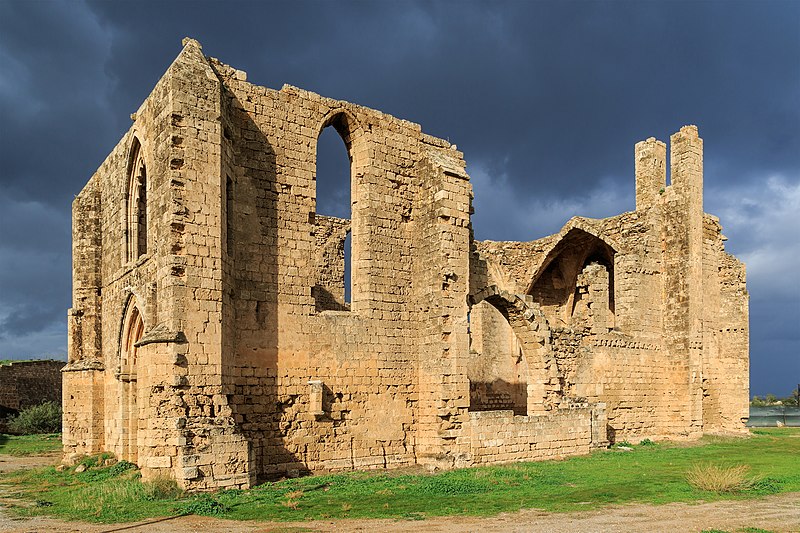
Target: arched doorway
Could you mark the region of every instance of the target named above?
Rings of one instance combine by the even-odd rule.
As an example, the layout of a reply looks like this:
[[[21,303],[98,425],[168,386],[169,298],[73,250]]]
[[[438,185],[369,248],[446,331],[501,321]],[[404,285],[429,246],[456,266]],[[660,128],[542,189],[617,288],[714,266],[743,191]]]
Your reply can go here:
[[[121,387],[120,403],[121,433],[121,450],[120,458],[134,463],[138,462],[138,447],[137,438],[139,426],[139,412],[137,400],[137,354],[138,348],[136,344],[142,338],[144,330],[143,320],[140,312],[133,299],[129,304],[123,324],[120,352],[120,358],[119,379]]]
[[[470,385],[470,411],[511,410],[518,415],[527,415],[527,392],[528,366],[524,354],[522,344],[513,330],[509,321],[508,310],[504,307],[497,307],[484,300],[472,306],[470,313],[470,353],[467,373]]]
[[[472,344],[482,342],[484,346],[494,346],[499,352],[482,354],[483,361],[476,357],[473,362],[494,370],[494,375],[482,372],[483,380],[493,383],[492,391],[505,390],[505,399],[512,405],[500,408],[514,409],[515,414],[540,414],[556,407],[562,400],[562,378],[551,349],[549,330],[545,319],[540,310],[531,306],[527,300],[491,285],[470,298],[470,339]],[[479,403],[469,410],[495,410],[480,404],[479,387],[470,383],[471,401],[474,393]],[[468,368],[468,374],[481,374],[475,368]]]

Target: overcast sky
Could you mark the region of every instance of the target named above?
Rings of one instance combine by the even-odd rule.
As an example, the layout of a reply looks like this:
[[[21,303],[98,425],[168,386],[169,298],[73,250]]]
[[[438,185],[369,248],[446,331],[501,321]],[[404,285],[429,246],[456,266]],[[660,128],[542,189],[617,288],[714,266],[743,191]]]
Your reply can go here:
[[[182,36],[199,39],[206,53],[247,72],[251,82],[278,89],[286,82],[334,98],[349,100],[422,124],[423,131],[455,142],[465,154],[475,193],[474,229],[477,239],[530,240],[555,232],[573,215],[603,217],[634,209],[633,144],[652,135],[665,141],[684,124],[697,124],[705,146],[705,210],[721,217],[728,249],[747,263],[751,308],[751,393],[785,395],[800,382],[800,139],[800,1],[721,2],[288,2],[284,3],[0,1],[0,359],[66,354],[66,311],[70,304],[70,202],[131,124],[130,118],[179,51]],[[332,161],[341,156],[336,138],[319,149]]]

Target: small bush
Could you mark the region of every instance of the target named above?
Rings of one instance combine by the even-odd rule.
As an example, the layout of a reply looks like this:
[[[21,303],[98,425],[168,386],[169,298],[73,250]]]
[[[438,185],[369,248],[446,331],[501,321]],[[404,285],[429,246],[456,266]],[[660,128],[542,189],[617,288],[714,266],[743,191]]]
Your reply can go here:
[[[132,463],[125,460],[121,460],[112,465],[109,469],[109,476],[118,476],[127,471],[132,469],[136,469],[138,467]]]
[[[641,446],[654,446],[657,444],[648,438],[646,438],[639,442],[640,447]]]
[[[706,465],[694,465],[686,475],[686,479],[691,486],[697,489],[702,490],[721,493],[729,493],[747,490],[752,487],[754,482],[746,477],[750,469],[749,465],[739,465],[726,467],[708,464]]]
[[[53,402],[44,402],[42,404],[26,408],[20,411],[18,415],[9,419],[7,424],[9,429],[12,433],[26,435],[45,433],[57,433],[61,431],[62,425],[62,419],[61,406]]]

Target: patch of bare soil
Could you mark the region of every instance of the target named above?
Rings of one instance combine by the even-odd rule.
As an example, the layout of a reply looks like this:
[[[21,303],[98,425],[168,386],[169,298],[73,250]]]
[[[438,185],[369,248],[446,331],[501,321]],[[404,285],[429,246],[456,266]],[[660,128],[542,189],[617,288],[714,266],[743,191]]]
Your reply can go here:
[[[533,533],[558,532],[610,533],[623,532],[698,532],[708,529],[735,530],[748,527],[778,532],[800,532],[800,492],[768,496],[758,499],[695,504],[675,503],[657,506],[637,504],[609,507],[601,510],[566,513],[547,513],[535,510],[527,510],[485,518],[465,517],[461,516],[426,519],[421,521],[397,520],[350,520],[299,522],[244,522],[194,516],[154,519],[136,523],[103,525],[74,522],[45,518],[15,518],[0,509],[0,531],[7,532],[103,533],[120,532],[186,533],[201,532],[259,533],[342,532],[424,532],[447,533],[480,531],[484,533],[517,532]],[[0,472],[56,463],[59,457],[13,457],[0,455]]]
[[[60,453],[54,452],[46,455],[28,456],[15,456],[0,454],[0,473],[10,472],[15,470],[45,466],[56,464],[60,458]]]

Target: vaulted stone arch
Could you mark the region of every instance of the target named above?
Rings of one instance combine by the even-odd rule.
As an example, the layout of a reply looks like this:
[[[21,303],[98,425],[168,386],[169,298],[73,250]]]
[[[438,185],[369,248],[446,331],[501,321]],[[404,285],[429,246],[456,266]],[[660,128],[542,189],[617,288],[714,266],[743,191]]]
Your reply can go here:
[[[595,264],[602,265],[607,272],[607,307],[613,314],[615,305],[614,294],[614,261],[616,250],[590,226],[579,219],[573,219],[560,233],[561,237],[553,244],[534,273],[525,293],[539,304],[547,317],[554,325],[568,322],[573,312],[578,278],[587,266]]]

